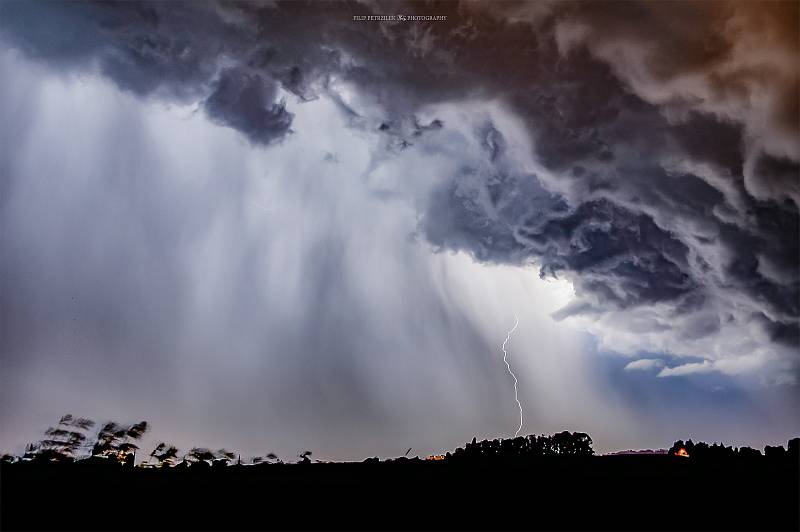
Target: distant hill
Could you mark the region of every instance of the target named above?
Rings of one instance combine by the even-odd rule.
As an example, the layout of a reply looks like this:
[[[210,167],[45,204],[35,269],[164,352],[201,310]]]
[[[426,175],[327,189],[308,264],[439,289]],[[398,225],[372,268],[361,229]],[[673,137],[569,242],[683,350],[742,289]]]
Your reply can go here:
[[[634,450],[627,450],[617,451],[605,454],[605,456],[631,455],[663,455],[668,454],[668,449],[654,449]]]

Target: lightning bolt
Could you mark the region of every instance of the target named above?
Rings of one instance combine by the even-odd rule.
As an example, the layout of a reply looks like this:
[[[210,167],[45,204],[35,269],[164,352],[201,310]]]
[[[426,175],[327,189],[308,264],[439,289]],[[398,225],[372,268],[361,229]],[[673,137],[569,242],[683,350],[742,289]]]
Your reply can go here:
[[[518,436],[522,428],[523,422],[523,409],[518,397],[518,381],[514,372],[513,372],[507,359],[506,343],[510,340],[512,334],[519,324],[519,319],[515,313],[515,325],[508,331],[506,339],[502,343],[503,360],[507,367],[508,372],[512,377],[514,381],[514,392],[515,400],[518,406],[520,419],[519,426],[515,433],[514,437]]]

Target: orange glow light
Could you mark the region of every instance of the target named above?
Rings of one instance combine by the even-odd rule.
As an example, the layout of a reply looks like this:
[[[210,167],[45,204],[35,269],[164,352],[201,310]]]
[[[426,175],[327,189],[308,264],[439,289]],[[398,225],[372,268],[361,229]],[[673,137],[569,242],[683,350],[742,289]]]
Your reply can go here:
[[[677,452],[673,453],[675,454],[675,456],[685,457],[689,457],[689,453],[687,452],[685,448],[680,448]]]

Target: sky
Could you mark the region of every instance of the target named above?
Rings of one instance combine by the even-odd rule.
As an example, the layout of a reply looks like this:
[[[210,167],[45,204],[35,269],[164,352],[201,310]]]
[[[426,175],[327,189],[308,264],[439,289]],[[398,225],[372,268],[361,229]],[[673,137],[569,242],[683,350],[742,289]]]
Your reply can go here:
[[[243,457],[274,452],[288,460],[307,449],[318,459],[350,460],[443,452],[477,439],[514,436],[520,419],[500,346],[518,317],[520,323],[506,345],[524,413],[522,435],[578,430],[591,434],[596,451],[668,447],[679,437],[761,447],[800,435],[800,143],[798,2],[704,3],[438,2],[42,3],[0,2],[0,279],[0,450],[18,452],[66,413],[106,421],[152,423],[143,448],[165,440],[185,449],[195,446],[236,449]],[[409,15],[437,16],[440,20],[410,20]]]

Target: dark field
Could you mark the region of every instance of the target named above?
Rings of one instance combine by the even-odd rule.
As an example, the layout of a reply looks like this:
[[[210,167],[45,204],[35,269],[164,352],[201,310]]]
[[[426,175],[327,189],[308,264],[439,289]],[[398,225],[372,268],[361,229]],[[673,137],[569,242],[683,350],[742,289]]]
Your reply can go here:
[[[582,458],[550,458],[522,463],[474,464],[409,460],[375,463],[325,463],[169,469],[139,469],[81,464],[2,464],[2,529],[564,529],[651,529],[798,530],[798,471],[794,463],[762,460],[740,460],[714,463],[664,456],[614,456]]]

